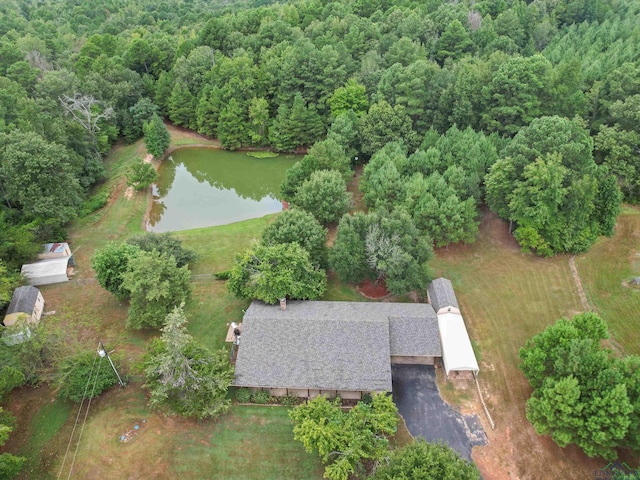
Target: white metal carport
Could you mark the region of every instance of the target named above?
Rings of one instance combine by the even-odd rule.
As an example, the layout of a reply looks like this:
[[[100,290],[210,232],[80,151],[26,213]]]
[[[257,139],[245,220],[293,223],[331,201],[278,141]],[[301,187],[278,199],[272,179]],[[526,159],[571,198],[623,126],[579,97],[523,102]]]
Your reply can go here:
[[[454,372],[467,371],[477,375],[479,368],[464,321],[461,315],[456,313],[442,313],[438,315],[438,324],[442,346],[442,355],[446,376],[448,377],[450,372]]]

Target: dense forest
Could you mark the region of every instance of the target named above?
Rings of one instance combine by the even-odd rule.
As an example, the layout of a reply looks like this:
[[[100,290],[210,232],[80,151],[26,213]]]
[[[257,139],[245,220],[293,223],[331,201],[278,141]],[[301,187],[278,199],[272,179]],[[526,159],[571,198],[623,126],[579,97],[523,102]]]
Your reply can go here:
[[[224,147],[260,146],[280,151],[305,151],[316,144],[326,157],[368,161],[361,186],[370,209],[404,206],[417,226],[438,245],[475,239],[478,206],[484,203],[511,223],[520,245],[541,254],[586,251],[599,235],[612,233],[621,192],[629,203],[640,200],[640,3],[597,0],[545,1],[489,0],[477,2],[347,1],[236,2],[103,0],[94,2],[13,0],[2,3],[0,29],[0,256],[3,288],[0,303],[6,304],[19,265],[33,256],[39,242],[62,239],[67,222],[103,206],[109,193],[91,189],[105,177],[102,159],[115,141],[132,142],[143,136],[143,126],[160,116],[176,124],[219,139]],[[309,161],[311,167],[288,174],[282,193],[291,197],[314,170],[336,168]]]

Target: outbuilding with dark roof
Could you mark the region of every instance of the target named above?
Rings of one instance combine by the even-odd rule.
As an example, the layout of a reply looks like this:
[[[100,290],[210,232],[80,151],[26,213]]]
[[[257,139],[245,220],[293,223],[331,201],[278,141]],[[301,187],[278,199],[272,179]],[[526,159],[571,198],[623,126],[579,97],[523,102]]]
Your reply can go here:
[[[429,302],[433,307],[434,311],[438,314],[447,312],[460,314],[460,311],[458,303],[451,281],[445,278],[440,277],[440,278],[433,280],[428,288],[428,296]]]
[[[32,286],[22,286],[15,289],[10,303],[7,309],[3,322],[4,325],[8,327],[23,322],[31,326],[38,326],[44,307],[44,299],[39,289]]]

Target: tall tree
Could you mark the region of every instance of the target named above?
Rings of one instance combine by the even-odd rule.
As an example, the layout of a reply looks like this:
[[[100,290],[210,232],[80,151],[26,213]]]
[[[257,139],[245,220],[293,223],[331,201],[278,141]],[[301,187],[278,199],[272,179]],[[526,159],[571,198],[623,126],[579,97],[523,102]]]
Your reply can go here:
[[[359,213],[343,216],[338,227],[336,239],[330,253],[330,263],[343,281],[357,283],[366,279],[377,280],[384,278],[389,291],[394,294],[402,294],[413,290],[423,291],[431,278],[427,263],[433,256],[430,239],[416,228],[410,216],[404,210],[395,210],[391,212],[382,209],[368,214]]]
[[[386,101],[382,101],[376,103],[371,106],[368,113],[363,118],[360,125],[360,138],[363,153],[371,155],[378,151],[387,143],[398,140],[403,142],[411,150],[416,148],[417,139],[412,127],[412,122],[402,106],[391,107]]]
[[[317,142],[311,147],[301,161],[295,164],[285,172],[285,179],[280,187],[282,198],[289,201],[293,199],[301,185],[310,178],[314,172],[322,170],[331,170],[338,171],[345,182],[349,181],[353,173],[351,169],[351,164],[350,160],[346,155],[343,148],[333,139],[328,139],[323,141]]]
[[[366,113],[368,109],[368,99],[366,93],[366,89],[364,85],[358,83],[355,78],[351,78],[344,87],[337,88],[331,97],[327,101],[331,109],[331,114],[333,119],[350,110],[360,116]]]
[[[311,213],[298,209],[290,209],[279,214],[275,221],[266,227],[262,236],[262,242],[266,245],[293,243],[297,243],[309,253],[310,259],[314,265],[322,268],[326,268],[328,264],[326,243],[327,237],[327,231]]]
[[[351,410],[344,412],[336,405],[331,403],[323,396],[316,397],[293,409],[288,412],[294,424],[294,438],[302,442],[308,453],[317,452],[323,463],[327,464],[324,476],[331,480],[347,480],[361,465],[364,460],[380,460],[388,451],[388,443],[387,436],[395,432],[397,421],[397,409],[390,396],[382,393],[373,395],[371,404],[360,402]]]
[[[143,129],[144,135],[144,142],[148,152],[155,158],[159,159],[167,148],[169,147],[171,139],[167,128],[161,118],[155,113],[148,122],[144,123]]]
[[[145,386],[151,392],[150,405],[155,408],[165,408],[185,416],[192,416],[198,418],[213,418],[227,411],[231,402],[226,397],[227,391],[233,380],[233,373],[226,351],[220,350],[213,352],[197,343],[187,332],[186,327],[187,320],[181,306],[173,309],[165,318],[161,337],[151,341],[145,360]]]
[[[187,266],[177,267],[175,257],[155,251],[149,252],[142,251],[128,261],[128,270],[122,274],[122,288],[130,293],[130,303],[126,325],[130,328],[138,329],[145,328],[156,328],[161,325],[166,315],[176,306],[191,299],[192,288],[190,282],[191,277]]]
[[[527,127],[523,128],[501,153],[501,159],[494,164],[486,178],[486,197],[489,207],[504,219],[516,222],[515,236],[524,248],[533,249],[544,255],[562,252],[581,252],[587,250],[601,233],[611,234],[611,225],[618,211],[614,204],[619,195],[607,176],[599,174],[592,155],[593,142],[586,129],[577,122],[554,116],[536,119]],[[596,212],[596,203],[602,205],[605,197],[607,208]]]
[[[308,179],[303,182],[292,199],[292,204],[311,213],[323,225],[338,221],[352,206],[352,195],[347,190],[344,180],[339,172],[335,170],[320,170],[312,173]]]
[[[136,256],[140,251],[139,247],[125,243],[115,243],[111,242],[106,244],[103,248],[97,249],[91,259],[91,266],[94,270],[99,284],[105,289],[116,296],[118,299],[123,300],[130,297],[130,291],[123,286],[124,278],[124,274],[128,271],[130,260]]]
[[[456,60],[471,49],[473,43],[467,31],[459,20],[455,19],[448,25],[436,43],[436,59],[442,64],[446,58],[450,58]]]
[[[629,427],[636,414],[630,399],[627,383],[631,386],[637,382],[629,382],[633,369],[627,370],[624,362],[614,357],[611,351],[601,346],[601,341],[607,338],[607,327],[603,320],[594,313],[589,312],[577,315],[572,320],[562,319],[529,340],[519,353],[522,363],[520,367],[534,389],[531,397],[527,403],[527,417],[539,434],[548,435],[559,445],[563,447],[571,443],[578,445],[587,455],[614,459],[617,455],[616,448],[634,444],[628,444]]]
[[[231,98],[222,110],[220,114],[217,134],[223,148],[231,150],[235,150],[248,141],[246,113],[235,99]]]

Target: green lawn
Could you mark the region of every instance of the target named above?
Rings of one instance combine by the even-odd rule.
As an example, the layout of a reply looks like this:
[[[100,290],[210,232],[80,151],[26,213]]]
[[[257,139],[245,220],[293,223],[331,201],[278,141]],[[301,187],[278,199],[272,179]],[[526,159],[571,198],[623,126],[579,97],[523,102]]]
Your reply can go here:
[[[287,414],[288,409],[281,407],[234,407],[230,414],[223,417],[209,430],[196,435],[192,432],[184,432],[178,440],[180,447],[175,454],[175,463],[171,469],[176,478],[191,479],[201,478],[238,480],[245,479],[278,480],[285,479],[306,479],[321,478],[323,469],[317,455],[306,454],[301,443],[294,440],[292,430],[293,426]]]
[[[576,262],[589,301],[608,323],[610,332],[618,345],[622,346],[627,353],[640,354],[640,335],[638,331],[638,321],[640,317],[640,288],[628,285],[629,280],[640,275],[640,208],[626,208],[624,214],[619,217],[614,237],[600,240],[588,253],[578,256]]]

